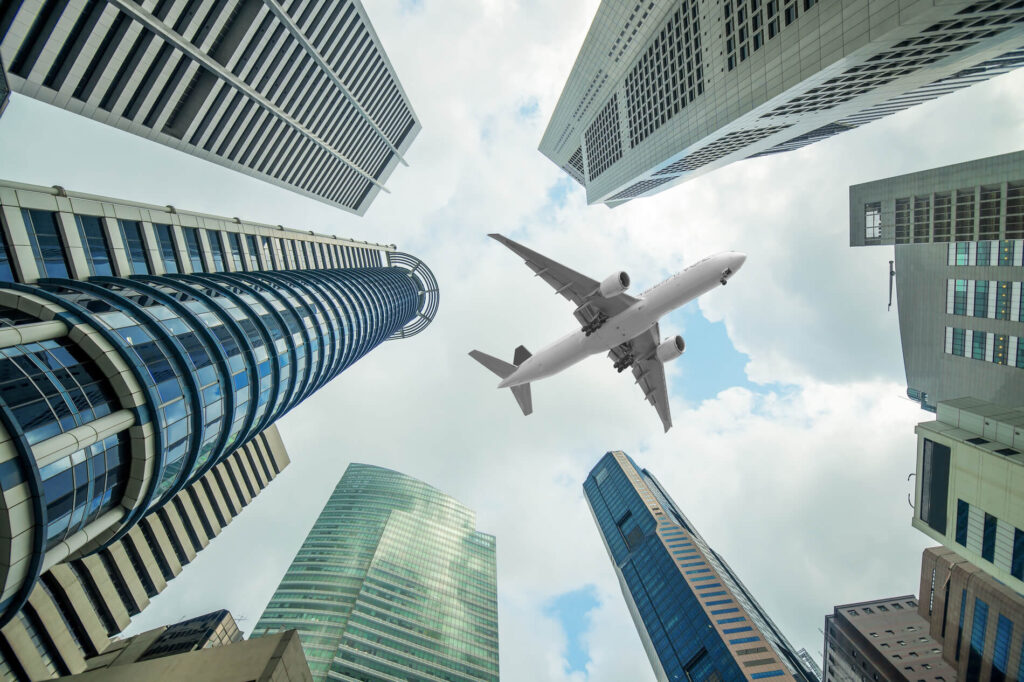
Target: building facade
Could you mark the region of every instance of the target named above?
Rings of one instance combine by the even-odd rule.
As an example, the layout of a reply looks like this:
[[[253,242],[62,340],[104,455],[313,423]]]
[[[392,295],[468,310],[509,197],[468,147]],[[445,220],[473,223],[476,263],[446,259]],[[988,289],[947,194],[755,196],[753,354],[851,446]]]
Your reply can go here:
[[[540,151],[586,188],[588,202],[616,206],[637,197],[650,195],[734,161],[793,150],[1024,65],[1024,10],[1014,2],[871,0],[783,0],[749,3],[738,0],[606,0],[602,1],[540,144]]]
[[[330,2],[323,0],[283,3],[278,0],[230,0],[222,3],[176,0],[142,3],[114,0],[79,2],[13,0],[0,11],[0,55],[7,67],[12,90],[361,215],[380,191],[421,127],[360,1]]]
[[[918,601],[913,594],[891,598],[836,606],[833,613],[825,617],[825,645],[824,682],[875,682],[881,680],[888,682],[957,682],[955,670],[943,660],[941,645],[928,634],[929,624],[918,612]]]
[[[812,682],[817,678],[721,557],[711,549],[648,470],[641,469],[623,452],[609,452],[598,462],[584,483],[584,492],[617,575],[625,599],[658,681],[690,680],[694,682],[752,680],[775,678]]]
[[[173,498],[342,371],[385,340],[410,336],[426,328],[437,309],[437,285],[426,265],[387,246],[373,246],[225,219],[53,190],[0,186],[0,210],[8,268],[0,274],[0,481],[4,493],[0,513],[7,533],[0,535],[0,623],[8,623],[25,605],[41,573],[54,565],[94,554],[129,534],[147,513],[167,507]]]
[[[1019,592],[993,578],[975,564],[948,548],[938,547],[925,550],[922,561],[920,614],[928,621],[931,636],[941,643],[943,659],[956,670],[957,679],[981,682],[1001,682],[1024,679],[1024,599]]]
[[[1017,152],[856,185],[850,188],[850,246],[895,244],[895,267],[901,337],[909,396],[933,412],[938,402],[968,396],[1011,406],[1024,405],[1024,152]]]
[[[1013,409],[971,398],[939,403],[936,421],[918,424],[915,430],[918,435],[914,527],[967,560],[975,563],[981,570],[1018,592],[1024,592],[1024,406]]]
[[[255,627],[254,637],[289,628],[298,629],[314,679],[397,680],[498,681],[499,673],[495,537],[476,531],[474,512],[447,495],[414,478],[377,466],[350,464]]]
[[[3,65],[2,59],[0,59],[0,115],[1,117],[9,101],[10,89],[6,79],[6,74]]]
[[[23,608],[0,631],[0,679],[26,682],[82,672],[95,657],[111,652],[111,640],[158,594],[289,464],[289,458],[275,426],[271,426],[189,485],[160,509],[148,513],[127,535],[95,553],[55,564],[42,573]]]

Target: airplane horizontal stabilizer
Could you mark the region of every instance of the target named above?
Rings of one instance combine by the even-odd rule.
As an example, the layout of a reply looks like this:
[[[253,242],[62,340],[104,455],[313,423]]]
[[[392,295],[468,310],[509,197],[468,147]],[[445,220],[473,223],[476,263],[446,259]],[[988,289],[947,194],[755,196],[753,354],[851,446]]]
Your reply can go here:
[[[468,354],[488,369],[503,379],[515,372],[516,366],[481,352],[477,350],[473,350]]]
[[[532,412],[532,398],[530,385],[529,383],[516,386],[510,388],[524,415],[530,415]]]
[[[515,350],[514,355],[513,364],[518,367],[520,365],[526,360],[531,357],[531,354],[524,346],[520,345]]]

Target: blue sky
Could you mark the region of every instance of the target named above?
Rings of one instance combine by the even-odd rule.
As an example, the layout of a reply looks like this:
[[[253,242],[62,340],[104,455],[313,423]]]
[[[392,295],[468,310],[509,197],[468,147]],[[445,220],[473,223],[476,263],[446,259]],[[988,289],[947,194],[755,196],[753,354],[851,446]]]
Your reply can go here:
[[[589,614],[600,605],[596,586],[589,584],[576,590],[564,593],[553,599],[546,605],[545,614],[557,619],[562,627],[566,638],[565,669],[567,673],[578,672],[586,673],[586,666],[591,660],[588,647],[584,643],[583,635],[590,629]]]

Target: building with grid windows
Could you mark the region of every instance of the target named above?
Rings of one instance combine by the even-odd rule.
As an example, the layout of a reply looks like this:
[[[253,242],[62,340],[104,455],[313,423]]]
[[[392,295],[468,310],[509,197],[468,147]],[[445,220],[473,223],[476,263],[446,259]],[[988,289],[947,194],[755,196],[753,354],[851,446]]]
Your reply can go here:
[[[913,526],[1017,592],[1024,592],[1024,407],[1011,408],[971,398],[963,398],[939,403],[935,421],[918,424],[915,430],[918,438]]]
[[[117,634],[158,595],[290,462],[275,425],[269,427],[178,493],[169,504],[148,513],[125,536],[94,553],[47,565],[32,589],[27,602],[12,620],[0,629],[0,679],[24,682],[83,672],[89,665],[110,662],[111,653],[121,651]],[[11,493],[4,491],[5,503]]]
[[[1017,152],[856,185],[850,188],[850,246],[895,244],[896,285],[901,337],[909,396],[931,411],[939,401],[969,396],[1011,406],[1024,405],[1024,178],[1024,152]]]
[[[0,9],[0,56],[8,68],[9,85],[16,92],[108,124],[360,215],[366,211],[420,130],[419,123],[360,0],[291,2],[276,0],[162,0],[144,3],[121,0],[12,0]]]
[[[865,680],[883,680],[895,682],[955,682],[957,678],[954,669],[944,661],[940,644],[928,634],[929,624],[918,612],[918,600],[913,594],[896,597],[836,606],[833,613],[825,617],[825,639],[824,682],[861,682]]]
[[[279,418],[385,340],[409,337],[425,329],[437,310],[438,290],[430,270],[420,261],[389,246],[367,244],[239,221],[45,188],[0,184],[2,229],[0,271],[0,529],[0,625],[15,623],[47,568],[96,555],[136,531],[147,516],[169,508],[175,498],[257,437]]]
[[[928,622],[930,636],[941,644],[943,660],[955,670],[956,677],[945,679],[974,680],[981,682],[1001,682],[1024,679],[1024,600],[1019,591],[993,578],[978,566],[950,549],[939,547],[925,550],[922,560],[920,614]]]
[[[376,681],[405,680],[498,681],[499,673],[495,537],[475,530],[475,513],[454,499],[417,479],[380,467],[353,463],[347,468],[254,629],[254,637],[292,628],[298,629],[314,680],[337,679]]]
[[[735,161],[794,150],[1024,65],[1024,9],[1018,2],[962,0],[910,3],[900,0],[631,0],[602,1],[542,139],[539,150],[586,188],[588,202],[617,206],[636,197],[648,196]]]
[[[815,682],[817,678],[721,557],[702,538],[650,472],[640,468],[623,452],[608,452],[591,471],[582,488],[614,568],[630,612],[658,680],[691,680],[695,682],[729,682],[770,678]]]

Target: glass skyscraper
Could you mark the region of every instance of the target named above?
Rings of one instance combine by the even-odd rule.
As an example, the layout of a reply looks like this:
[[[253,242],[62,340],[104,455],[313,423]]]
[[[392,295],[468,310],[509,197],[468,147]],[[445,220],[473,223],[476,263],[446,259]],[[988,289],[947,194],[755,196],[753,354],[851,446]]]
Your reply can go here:
[[[254,636],[298,628],[314,680],[392,680],[498,681],[499,676],[495,538],[475,530],[475,513],[449,496],[414,478],[380,467],[351,463],[292,563],[255,628]]]
[[[815,682],[816,677],[720,556],[702,538],[649,471],[640,468],[623,452],[609,452],[597,463],[584,483],[584,492],[615,570],[628,606],[658,681],[725,682],[771,678]]]
[[[6,623],[22,608],[42,572],[60,562],[93,554],[124,538],[148,512],[166,506],[176,495],[384,340],[414,335],[428,324],[437,307],[437,287],[429,268],[413,257],[387,249],[341,247],[335,239],[178,211],[69,195],[65,190],[0,188],[5,231],[4,260],[9,266],[0,281],[0,314],[0,482],[4,503],[0,511],[10,535],[0,538],[0,623]],[[193,263],[190,256],[194,244],[201,253]]]

